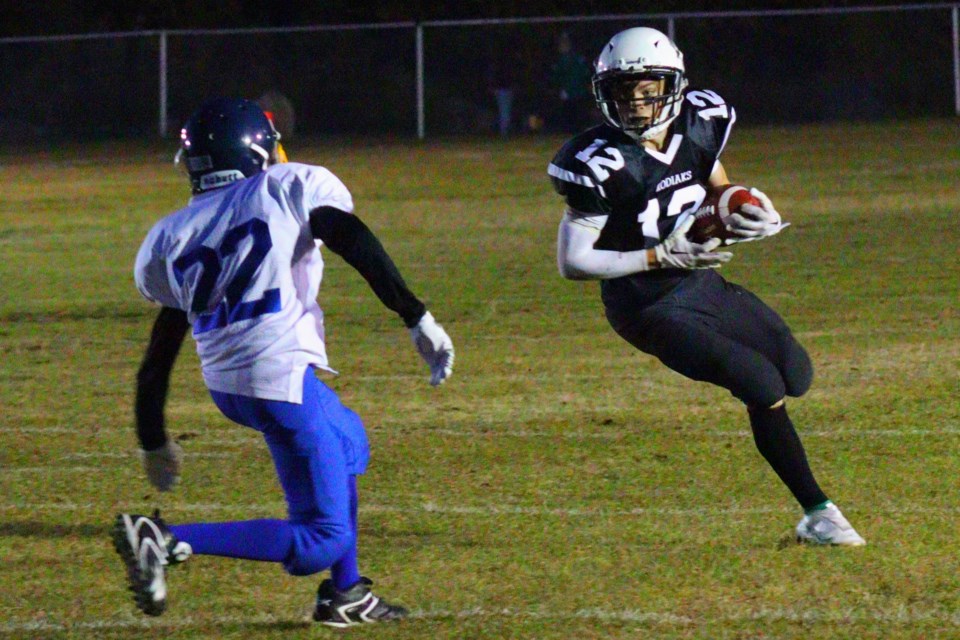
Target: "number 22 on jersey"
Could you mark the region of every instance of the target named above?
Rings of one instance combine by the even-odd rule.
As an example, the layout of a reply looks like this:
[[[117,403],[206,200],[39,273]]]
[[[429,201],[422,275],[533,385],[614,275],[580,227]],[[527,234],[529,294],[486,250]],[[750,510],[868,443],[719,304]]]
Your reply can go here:
[[[198,315],[193,328],[194,335],[224,327],[231,323],[252,318],[280,310],[280,288],[268,289],[259,299],[243,302],[242,298],[272,245],[267,222],[254,218],[245,223],[231,229],[225,235],[217,249],[202,245],[176,259],[173,264],[174,274],[179,285],[183,286],[187,272],[195,266],[201,270],[192,298],[190,310]],[[249,252],[236,268],[226,285],[224,297],[211,312],[206,313],[214,287],[223,272],[223,260],[239,251],[241,243],[249,237],[252,243]]]

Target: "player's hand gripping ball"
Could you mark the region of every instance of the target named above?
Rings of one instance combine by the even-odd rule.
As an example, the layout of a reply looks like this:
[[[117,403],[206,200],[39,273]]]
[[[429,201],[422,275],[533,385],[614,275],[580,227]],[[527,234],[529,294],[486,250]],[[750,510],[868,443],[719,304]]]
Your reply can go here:
[[[737,213],[749,217],[741,208],[745,204],[761,206],[759,199],[752,195],[748,189],[742,186],[729,184],[716,187],[709,187],[703,202],[694,214],[695,220],[687,236],[693,242],[701,244],[715,237],[724,241],[733,240],[740,240],[741,238],[727,229],[730,215]]]

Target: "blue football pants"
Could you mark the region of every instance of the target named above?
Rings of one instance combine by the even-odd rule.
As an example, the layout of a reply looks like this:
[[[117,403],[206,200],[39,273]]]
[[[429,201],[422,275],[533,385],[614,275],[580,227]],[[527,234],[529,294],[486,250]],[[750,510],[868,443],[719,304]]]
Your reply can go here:
[[[329,567],[336,587],[345,590],[360,579],[357,564],[357,505],[356,476],[365,471],[369,458],[369,448],[364,428],[359,416],[341,403],[336,394],[316,377],[313,368],[308,368],[304,378],[302,405],[211,391],[213,400],[224,415],[233,421],[261,432],[270,450],[288,507],[288,520],[260,520],[172,525],[171,530],[177,538],[190,544],[195,553],[282,563],[291,575],[311,575]]]

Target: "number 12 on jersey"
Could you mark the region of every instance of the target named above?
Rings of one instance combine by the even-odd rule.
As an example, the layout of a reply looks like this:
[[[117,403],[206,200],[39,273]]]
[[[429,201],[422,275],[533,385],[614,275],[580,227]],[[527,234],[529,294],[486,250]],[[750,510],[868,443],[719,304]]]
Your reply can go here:
[[[706,194],[704,187],[699,184],[691,184],[673,192],[667,207],[666,217],[676,216],[688,209],[695,209],[703,200]],[[656,198],[649,200],[646,209],[638,215],[638,221],[642,226],[642,234],[646,237],[661,239],[658,224],[661,212],[660,201]]]

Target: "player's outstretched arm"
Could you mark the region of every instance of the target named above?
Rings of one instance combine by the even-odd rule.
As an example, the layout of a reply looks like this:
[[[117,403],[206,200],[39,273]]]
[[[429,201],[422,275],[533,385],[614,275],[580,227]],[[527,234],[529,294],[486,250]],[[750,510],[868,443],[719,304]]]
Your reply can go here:
[[[585,215],[568,208],[560,224],[557,242],[557,263],[561,276],[567,279],[580,280],[611,279],[651,269],[654,258],[653,251],[644,249],[625,252],[601,250],[593,248],[609,216],[604,215]]]
[[[410,291],[395,264],[374,234],[357,216],[330,206],[314,209],[310,215],[310,224],[313,237],[319,239],[361,274],[384,305],[398,314],[410,331],[414,345],[431,370],[431,384],[435,386],[443,383],[452,373],[454,358],[454,349],[451,339],[428,311],[423,303]]]
[[[720,242],[711,241],[705,244],[696,244],[686,239],[686,232],[693,223],[692,217],[680,224],[668,238],[654,248],[623,252],[596,249],[595,244],[607,219],[605,215],[587,216],[568,209],[561,222],[558,234],[557,253],[558,267],[562,276],[568,279],[578,280],[615,278],[653,269],[673,267],[687,269],[710,268],[718,267],[732,257],[731,253],[713,251]]]
[[[189,325],[185,312],[169,307],[162,307],[155,321],[148,346],[137,376],[135,411],[137,435],[143,452],[143,463],[149,482],[161,491],[169,491],[179,479],[182,450],[175,442],[167,438],[164,421],[164,407],[169,384],[169,377]]]

